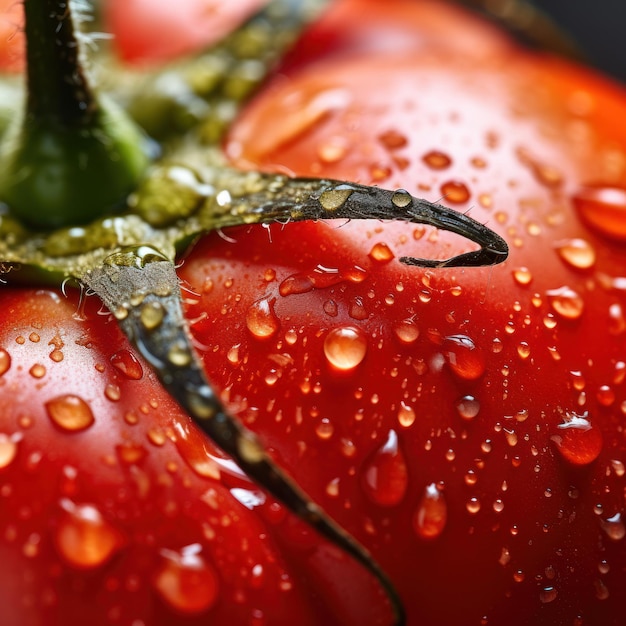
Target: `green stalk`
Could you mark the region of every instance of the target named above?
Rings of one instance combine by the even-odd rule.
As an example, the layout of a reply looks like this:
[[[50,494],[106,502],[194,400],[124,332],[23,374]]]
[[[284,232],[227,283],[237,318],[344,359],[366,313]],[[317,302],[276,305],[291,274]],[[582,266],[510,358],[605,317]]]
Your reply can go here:
[[[41,230],[86,223],[109,212],[123,203],[127,195],[135,186],[148,164],[148,142],[144,134],[113,104],[99,97],[93,90],[83,69],[80,38],[76,34],[71,2],[59,0],[24,0],[27,68],[27,93],[25,110],[19,121],[9,130],[0,147],[0,199],[8,205],[10,213],[27,226]]]

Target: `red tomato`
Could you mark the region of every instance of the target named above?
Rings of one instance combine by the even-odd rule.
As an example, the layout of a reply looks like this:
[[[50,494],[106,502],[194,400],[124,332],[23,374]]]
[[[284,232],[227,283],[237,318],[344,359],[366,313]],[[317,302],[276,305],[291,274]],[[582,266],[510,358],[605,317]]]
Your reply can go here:
[[[541,55],[530,55],[462,12],[431,2],[348,0],[340,3],[307,36],[233,130],[224,148],[236,164],[399,187],[467,212],[504,235],[511,244],[510,261],[494,269],[420,270],[399,265],[400,255],[446,257],[466,247],[460,238],[407,224],[327,223],[245,228],[204,238],[185,259],[179,274],[189,289],[186,311],[209,373],[231,410],[263,438],[277,459],[324,508],[372,551],[402,593],[411,626],[619,625],[626,622],[624,485],[626,454],[622,424],[626,410],[625,283],[626,93],[586,71]],[[0,549],[5,565],[0,572],[3,619],[9,624],[235,624],[389,624],[388,607],[374,580],[265,496],[194,429],[91,298],[82,305],[53,291],[4,289],[0,339]]]
[[[16,0],[0,0],[0,70],[12,72],[21,70],[23,66],[23,56],[24,40],[21,28],[22,18],[22,4]]]
[[[234,2],[226,0],[178,0],[174,3],[163,0],[108,0],[103,7],[108,27],[115,37],[114,44],[125,61],[138,64],[159,63],[180,55],[191,52],[215,42],[225,35],[250,14],[264,4],[264,0],[238,0]]]

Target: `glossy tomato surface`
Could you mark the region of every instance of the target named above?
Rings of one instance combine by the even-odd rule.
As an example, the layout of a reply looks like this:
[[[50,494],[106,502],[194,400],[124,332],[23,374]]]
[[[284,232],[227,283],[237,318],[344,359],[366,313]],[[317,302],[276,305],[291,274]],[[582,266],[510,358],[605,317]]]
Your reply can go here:
[[[191,329],[209,374],[230,410],[263,438],[275,457],[333,517],[367,546],[389,574],[403,597],[410,626],[466,626],[619,625],[626,622],[624,524],[626,377],[625,315],[626,93],[588,71],[517,47],[499,32],[454,7],[434,2],[341,0],[307,34],[233,128],[223,149],[235,165],[398,187],[472,215],[506,237],[512,250],[508,262],[495,268],[421,270],[400,265],[400,255],[445,258],[469,247],[461,238],[416,225],[370,222],[293,224],[243,228],[205,237],[183,260],[180,270]],[[266,497],[208,442],[170,400],[94,298],[65,297],[61,291],[3,288],[0,333],[0,536],[3,620],[15,625],[159,624],[389,624],[391,616],[383,595],[369,575]]]

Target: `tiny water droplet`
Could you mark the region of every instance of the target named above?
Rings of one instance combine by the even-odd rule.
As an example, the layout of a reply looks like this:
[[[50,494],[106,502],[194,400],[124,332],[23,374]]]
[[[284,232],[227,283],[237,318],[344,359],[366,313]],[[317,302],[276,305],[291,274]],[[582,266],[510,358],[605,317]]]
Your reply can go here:
[[[140,380],[143,375],[143,369],[138,359],[128,350],[122,349],[111,356],[111,364],[127,378],[133,380]]]
[[[398,435],[394,430],[390,430],[385,443],[372,454],[366,461],[362,469],[362,486],[365,493],[372,502],[380,506],[390,507],[398,505],[404,498],[408,485],[408,470],[404,456],[399,446]]]
[[[278,331],[280,324],[274,310],[275,299],[269,299],[265,298],[256,301],[249,307],[246,316],[246,324],[249,331],[257,338],[262,339],[266,339],[272,336]]]
[[[91,426],[94,422],[94,417],[90,407],[83,399],[75,395],[67,394],[49,400],[45,405],[49,417],[55,425],[64,430],[74,432],[81,431]]]
[[[525,286],[529,284],[532,280],[532,274],[527,267],[520,267],[512,271],[514,280],[521,286]]]
[[[587,411],[582,415],[567,412],[565,422],[558,425],[558,432],[551,437],[563,459],[575,466],[582,466],[590,464],[599,457],[603,444],[603,439],[600,430],[592,425],[588,418]]]
[[[160,302],[151,300],[142,304],[140,311],[140,320],[145,329],[150,331],[156,329],[162,322],[165,316],[165,310],[163,306]]]
[[[39,379],[44,377],[46,373],[46,368],[42,364],[36,363],[31,367],[29,371],[30,375],[34,377],[35,378]]]
[[[604,187],[584,187],[572,196],[574,206],[583,220],[601,234],[607,237],[626,242],[626,189],[606,186]]]
[[[584,309],[584,302],[581,296],[577,292],[566,286],[546,291],[546,295],[553,310],[564,319],[575,320],[581,317]]]
[[[425,489],[413,518],[413,526],[415,531],[419,537],[425,540],[431,540],[435,539],[441,535],[446,525],[447,519],[447,505],[443,493],[438,490],[435,483],[431,483]]]
[[[466,504],[466,508],[469,513],[474,515],[480,511],[481,507],[481,503],[477,497],[471,497]]]
[[[469,421],[475,418],[478,414],[480,410],[480,403],[474,396],[466,395],[459,400],[456,404],[457,411],[462,418]]]
[[[406,428],[410,427],[415,421],[416,417],[415,410],[410,406],[401,401],[397,416],[400,425]]]
[[[398,131],[393,129],[390,129],[380,134],[378,138],[380,142],[386,149],[390,150],[396,150],[404,147],[408,144],[408,140],[406,136]]]
[[[67,499],[63,499],[60,504],[64,512],[55,530],[54,541],[60,556],[71,566],[81,569],[91,569],[99,567],[106,563],[123,544],[122,537],[118,530],[105,520],[99,510],[94,506],[86,504],[78,505]]]
[[[552,586],[547,586],[542,588],[539,594],[539,598],[541,603],[545,604],[553,602],[557,597],[558,593],[556,588]]]
[[[18,449],[18,444],[22,437],[20,434],[8,435],[5,433],[0,433],[0,469],[4,469],[10,465],[16,457]]]
[[[600,525],[609,538],[614,541],[621,541],[626,535],[626,527],[623,522],[621,513],[617,513],[609,518],[600,520]]]
[[[4,375],[10,368],[11,364],[11,358],[9,353],[4,349],[0,347],[0,376]]]
[[[174,609],[188,615],[203,613],[212,607],[218,598],[219,585],[217,574],[201,554],[202,548],[200,544],[192,544],[177,551],[164,549],[160,552],[162,560],[153,579],[153,583],[155,588],[165,602]]]
[[[412,198],[409,192],[403,189],[397,189],[393,194],[391,200],[393,205],[399,208],[404,208],[408,206],[412,203]]]
[[[413,343],[419,338],[419,328],[413,319],[406,319],[398,322],[394,325],[393,329],[396,336],[402,343],[409,344]]]
[[[578,238],[568,239],[569,240],[560,241],[555,244],[555,248],[558,254],[563,261],[575,269],[589,269],[595,264],[596,258],[596,254],[594,248],[586,240]]]
[[[447,202],[454,203],[463,203],[468,201],[470,197],[470,192],[466,185],[463,182],[455,180],[451,180],[442,184],[440,188],[442,195]]]
[[[344,371],[350,371],[357,367],[363,360],[367,352],[368,344],[367,337],[359,328],[348,326],[343,326],[332,329],[325,338],[323,348],[325,356],[330,365],[339,370]]]
[[[374,245],[370,251],[368,256],[374,261],[382,264],[387,263],[394,259],[395,256],[392,251],[387,244],[383,242],[379,242]]]
[[[318,437],[322,440],[329,440],[333,436],[334,432],[334,427],[329,418],[323,418],[317,423],[315,431]]]
[[[443,353],[452,371],[459,377],[466,380],[475,380],[483,375],[485,368],[484,360],[482,354],[476,347],[472,339],[465,335],[453,335],[445,338],[443,342]]]
[[[531,351],[529,346],[527,342],[523,341],[519,343],[517,347],[517,351],[519,356],[522,360],[526,360],[530,355]]]
[[[321,193],[319,200],[320,205],[327,211],[335,211],[343,206],[348,199],[355,191],[354,187],[347,185],[340,185],[326,190]]]
[[[599,404],[606,407],[610,406],[614,403],[616,398],[615,393],[611,387],[607,385],[601,385],[598,389],[596,395]]]
[[[428,166],[433,169],[439,170],[444,169],[450,166],[453,160],[445,153],[435,150],[433,150],[423,155],[422,159],[424,163]]]

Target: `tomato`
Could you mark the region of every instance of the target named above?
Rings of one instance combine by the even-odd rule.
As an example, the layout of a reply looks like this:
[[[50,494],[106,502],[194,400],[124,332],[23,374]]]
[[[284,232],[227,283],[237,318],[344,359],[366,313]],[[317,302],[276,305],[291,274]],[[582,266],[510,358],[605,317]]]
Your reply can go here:
[[[314,223],[247,227],[205,237],[180,261],[188,321],[209,375],[229,409],[261,436],[275,458],[338,522],[371,550],[401,592],[411,626],[622,624],[626,523],[624,516],[626,365],[624,300],[626,181],[626,93],[608,81],[549,56],[529,53],[460,10],[432,2],[344,0],[313,27],[232,130],[223,148],[234,164],[399,187],[466,212],[503,234],[511,244],[510,260],[496,268],[416,269],[398,263],[402,255],[444,258],[466,249],[461,239],[426,227],[391,223]],[[379,586],[357,565],[284,511],[204,438],[167,395],[95,298],[49,290],[3,288],[0,352],[0,548],[5,566],[0,572],[3,617],[10,624],[378,624],[390,624],[389,609]]]
[[[0,0],[0,68],[4,71],[17,71],[22,69],[23,63],[23,52],[24,40],[20,27],[22,20],[21,4],[12,0]]]

